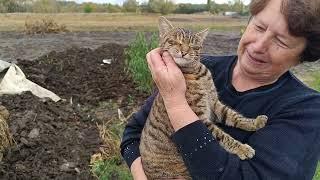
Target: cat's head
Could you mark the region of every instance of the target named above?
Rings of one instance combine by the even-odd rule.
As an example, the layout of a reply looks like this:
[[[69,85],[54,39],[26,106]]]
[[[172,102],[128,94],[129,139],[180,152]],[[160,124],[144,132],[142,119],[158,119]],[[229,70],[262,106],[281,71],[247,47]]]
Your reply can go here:
[[[203,42],[208,33],[208,29],[206,29],[196,33],[192,33],[191,31],[181,28],[171,26],[173,25],[164,17],[162,15],[159,19],[159,25],[160,47],[164,50],[169,52],[175,61],[178,66],[184,66],[191,63],[194,63],[194,61],[199,61],[200,57],[199,59],[200,49],[201,51]]]

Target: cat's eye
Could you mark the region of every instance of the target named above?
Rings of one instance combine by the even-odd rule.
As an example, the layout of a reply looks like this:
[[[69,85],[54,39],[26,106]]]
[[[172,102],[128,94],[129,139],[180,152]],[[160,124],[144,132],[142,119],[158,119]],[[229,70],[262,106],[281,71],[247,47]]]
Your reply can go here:
[[[171,44],[176,44],[176,41],[172,40],[168,40],[168,43]]]
[[[192,49],[196,50],[200,50],[201,47],[199,46],[191,46]]]

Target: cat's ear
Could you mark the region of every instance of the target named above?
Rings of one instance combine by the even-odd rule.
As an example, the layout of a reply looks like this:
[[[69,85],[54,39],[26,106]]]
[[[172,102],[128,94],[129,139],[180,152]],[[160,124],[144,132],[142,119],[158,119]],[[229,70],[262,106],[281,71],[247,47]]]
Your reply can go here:
[[[172,29],[173,29],[173,26],[172,25],[165,17],[161,16],[159,18],[159,33],[160,37],[163,37],[163,35]]]
[[[207,35],[208,35],[209,29],[207,28],[195,34],[198,35],[200,38],[201,42],[203,42]]]

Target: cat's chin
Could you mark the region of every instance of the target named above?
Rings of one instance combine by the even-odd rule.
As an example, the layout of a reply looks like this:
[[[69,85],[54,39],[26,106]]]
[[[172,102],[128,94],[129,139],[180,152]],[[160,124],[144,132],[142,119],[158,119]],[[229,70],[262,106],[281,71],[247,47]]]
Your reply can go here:
[[[174,57],[174,60],[176,64],[180,67],[184,67],[187,66],[192,63],[191,61],[181,57]]]

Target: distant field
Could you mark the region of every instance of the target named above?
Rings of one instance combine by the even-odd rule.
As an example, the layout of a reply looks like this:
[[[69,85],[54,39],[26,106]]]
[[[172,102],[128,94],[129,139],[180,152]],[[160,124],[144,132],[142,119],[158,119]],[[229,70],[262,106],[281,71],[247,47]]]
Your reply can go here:
[[[119,31],[128,30],[132,31],[139,30],[152,31],[157,29],[157,20],[159,16],[158,14],[135,14],[113,13],[70,13],[48,14],[24,13],[13,13],[11,14],[0,14],[0,31],[24,31],[26,20],[39,20],[44,17],[49,17],[54,19],[57,23],[66,25],[69,30],[74,31]],[[247,24],[247,18],[236,18],[220,16],[216,16],[208,14],[199,14],[189,15],[180,14],[176,15],[171,15],[165,16],[170,20],[175,24],[176,24],[195,29],[199,29],[208,27],[212,30],[223,31],[238,31]]]

